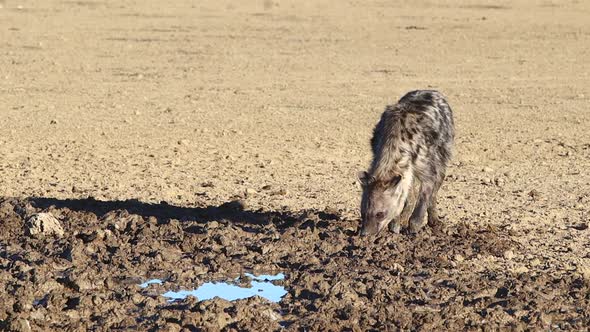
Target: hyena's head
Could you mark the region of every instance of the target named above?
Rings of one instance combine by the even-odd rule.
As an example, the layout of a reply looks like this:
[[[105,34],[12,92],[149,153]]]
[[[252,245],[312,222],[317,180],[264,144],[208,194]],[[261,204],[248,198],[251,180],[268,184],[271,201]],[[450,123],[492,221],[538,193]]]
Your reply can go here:
[[[393,174],[385,178],[376,178],[363,171],[359,173],[358,177],[363,190],[361,202],[361,222],[360,235],[373,235],[378,233],[387,227],[390,222],[401,214],[408,194],[408,182],[411,187],[411,179],[408,179],[400,174]]]

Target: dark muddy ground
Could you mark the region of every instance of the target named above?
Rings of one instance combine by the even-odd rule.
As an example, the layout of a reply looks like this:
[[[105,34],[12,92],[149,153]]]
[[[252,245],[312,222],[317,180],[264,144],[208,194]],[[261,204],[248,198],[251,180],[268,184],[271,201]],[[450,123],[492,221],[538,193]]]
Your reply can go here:
[[[279,330],[479,330],[483,329],[582,330],[589,324],[588,285],[590,278],[590,149],[588,111],[590,100],[590,1],[511,0],[319,1],[260,0],[252,1],[0,0],[0,329],[27,330]],[[355,237],[361,192],[354,175],[367,168],[371,155],[370,136],[385,107],[413,89],[438,89],[448,97],[457,125],[456,152],[439,197],[447,228],[437,234],[401,235],[368,240]],[[285,273],[285,280],[273,282],[289,291],[278,304],[257,298],[232,302],[187,300],[171,303],[161,295],[170,290],[189,290],[211,281],[231,281],[248,273]],[[51,215],[38,216],[39,228],[25,225],[38,212],[50,212],[59,222],[50,228]],[[138,286],[149,279],[163,279],[163,285]],[[247,201],[246,211],[231,201],[238,197]],[[237,284],[255,284],[242,277]]]
[[[510,230],[498,228],[477,229],[467,224],[460,224],[437,231],[428,230],[415,236],[386,234],[380,237],[368,239],[356,237],[356,217],[341,211],[266,212],[245,210],[241,202],[232,202],[218,207],[186,208],[165,204],[146,204],[138,201],[104,202],[92,199],[62,200],[44,198],[18,199],[0,199],[0,289],[0,327],[17,331],[40,330],[161,330],[165,331],[224,330],[352,330],[456,330],[489,328],[532,329],[583,329],[590,324],[590,283],[583,271],[560,271],[547,264],[515,264],[511,258],[521,249]],[[257,297],[231,302],[219,299],[201,301],[192,297],[171,303],[161,295],[167,290],[190,289],[209,281],[227,281],[246,272],[270,273],[283,272],[287,278],[274,283],[283,285],[288,292],[278,304]],[[40,212],[49,212],[59,220],[65,234],[29,235],[27,219]],[[139,284],[151,278],[164,279],[163,284],[141,288]],[[248,285],[248,278],[238,281]]]

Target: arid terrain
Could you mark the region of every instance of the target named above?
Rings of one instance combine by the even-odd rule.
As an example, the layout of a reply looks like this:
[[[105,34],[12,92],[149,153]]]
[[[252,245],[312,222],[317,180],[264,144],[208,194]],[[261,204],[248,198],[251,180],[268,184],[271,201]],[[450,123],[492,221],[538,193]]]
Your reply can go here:
[[[590,1],[527,0],[507,1],[279,1],[64,1],[0,0],[0,331],[203,330],[384,331],[407,330],[581,330],[590,326],[590,118]],[[372,238],[358,238],[360,189],[355,175],[370,164],[369,137],[385,105],[396,102],[407,91],[424,88],[441,90],[447,97],[456,117],[456,152],[439,200],[445,225],[443,231],[426,230],[416,235],[384,233]],[[171,302],[161,294],[169,290],[193,289],[204,283],[233,280],[244,286],[251,282],[245,273],[284,273],[284,280],[274,281],[288,292],[277,304],[258,297],[234,301],[187,299]],[[55,219],[54,228],[34,223],[44,215]],[[138,285],[155,277],[163,282],[143,288]]]

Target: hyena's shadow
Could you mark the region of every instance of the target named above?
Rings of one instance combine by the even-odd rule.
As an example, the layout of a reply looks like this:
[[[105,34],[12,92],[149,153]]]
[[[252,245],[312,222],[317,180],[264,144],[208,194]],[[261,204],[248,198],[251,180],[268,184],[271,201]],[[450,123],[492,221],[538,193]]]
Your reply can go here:
[[[214,221],[224,221],[238,226],[249,232],[256,232],[261,231],[259,226],[272,224],[279,230],[284,230],[292,227],[296,227],[305,222],[310,213],[316,214],[320,219],[333,220],[340,219],[336,214],[320,211],[268,211],[258,210],[254,211],[246,210],[243,203],[237,200],[229,201],[218,206],[211,205],[204,207],[184,207],[169,204],[165,202],[155,203],[148,203],[133,199],[125,200],[103,201],[92,198],[74,199],[62,199],[43,197],[31,197],[25,201],[37,210],[58,209],[68,209],[72,211],[91,213],[100,218],[112,211],[125,211],[130,214],[138,215],[146,218],[155,217],[159,223],[166,223],[172,219],[182,221],[195,221],[199,223],[206,223]]]

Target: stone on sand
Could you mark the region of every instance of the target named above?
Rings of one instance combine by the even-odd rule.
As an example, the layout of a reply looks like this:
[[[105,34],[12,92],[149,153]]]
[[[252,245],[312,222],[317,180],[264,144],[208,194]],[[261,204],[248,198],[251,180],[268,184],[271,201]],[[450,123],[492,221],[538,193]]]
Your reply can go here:
[[[40,236],[55,235],[61,238],[64,234],[64,231],[60,223],[52,214],[48,213],[39,213],[30,217],[27,221],[26,225],[28,234],[32,236]]]

